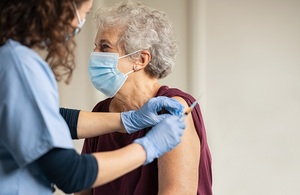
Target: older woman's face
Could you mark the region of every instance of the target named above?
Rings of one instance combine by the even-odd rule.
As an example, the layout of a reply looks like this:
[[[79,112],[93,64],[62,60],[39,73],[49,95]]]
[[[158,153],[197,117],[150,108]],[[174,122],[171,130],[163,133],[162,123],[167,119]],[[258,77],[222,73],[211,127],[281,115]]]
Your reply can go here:
[[[119,31],[116,29],[110,28],[110,29],[99,31],[97,33],[95,41],[95,46],[94,51],[97,52],[110,52],[117,53],[119,52],[118,45],[119,35]]]
[[[125,55],[124,52],[118,44],[119,39],[122,31],[119,29],[113,28],[109,28],[111,29],[101,30],[103,31],[98,31],[96,36],[94,46],[95,44],[94,51],[95,52],[103,52],[118,53],[120,57],[121,56]],[[132,61],[128,60],[128,58],[124,58],[119,60],[118,64],[118,68],[121,72],[126,73],[132,70],[134,65]]]

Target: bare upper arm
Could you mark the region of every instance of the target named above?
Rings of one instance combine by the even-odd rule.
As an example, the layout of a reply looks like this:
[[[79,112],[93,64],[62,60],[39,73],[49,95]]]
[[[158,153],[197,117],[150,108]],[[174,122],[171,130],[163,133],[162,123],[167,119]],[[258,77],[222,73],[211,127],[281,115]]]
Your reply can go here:
[[[92,195],[92,190],[91,189],[87,189],[76,193],[73,194],[75,195]]]
[[[159,195],[166,194],[196,194],[198,186],[198,169],[200,157],[200,140],[198,136],[193,122],[192,115],[190,114],[185,118],[186,122],[186,128],[182,137],[181,143],[175,148],[158,159]],[[172,97],[182,103],[187,109],[188,105],[181,97]]]

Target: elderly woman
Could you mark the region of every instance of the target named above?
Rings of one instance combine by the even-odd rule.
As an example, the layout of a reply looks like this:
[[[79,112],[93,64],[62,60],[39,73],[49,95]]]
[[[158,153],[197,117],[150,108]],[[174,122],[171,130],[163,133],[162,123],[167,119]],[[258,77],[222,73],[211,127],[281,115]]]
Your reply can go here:
[[[93,112],[121,112],[138,109],[144,105],[150,98],[158,96],[166,96],[174,98],[187,108],[196,100],[192,96],[178,89],[160,85],[159,80],[170,74],[172,70],[177,49],[175,39],[172,33],[171,24],[164,12],[158,11],[136,2],[120,3],[112,7],[99,9],[94,19],[98,29],[95,44],[94,52],[92,52],[89,64],[89,72],[94,86],[110,98],[99,102],[94,108]],[[197,105],[190,115],[185,116],[186,128],[180,144],[171,151],[149,164],[141,167],[115,180],[97,188],[87,190],[77,194],[91,194],[98,195],[102,194],[119,195],[189,194],[195,194],[208,195],[212,194],[211,158],[204,125],[199,105]],[[84,141],[83,153],[99,152],[114,150],[126,146],[136,139],[144,136],[150,129],[144,129],[133,134],[112,133],[88,139]]]

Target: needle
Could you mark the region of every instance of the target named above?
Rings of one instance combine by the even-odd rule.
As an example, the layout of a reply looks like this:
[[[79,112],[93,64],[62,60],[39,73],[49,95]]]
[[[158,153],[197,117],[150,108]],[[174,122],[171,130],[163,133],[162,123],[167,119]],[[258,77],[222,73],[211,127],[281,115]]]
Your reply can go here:
[[[204,94],[202,94],[197,98],[198,99],[194,101],[190,107],[186,110],[182,116],[182,118],[186,118],[184,117],[187,116],[193,109],[195,107],[202,96]]]
[[[197,104],[198,102],[196,101],[198,100],[194,101],[190,107],[184,112],[184,115],[188,115],[193,109]]]

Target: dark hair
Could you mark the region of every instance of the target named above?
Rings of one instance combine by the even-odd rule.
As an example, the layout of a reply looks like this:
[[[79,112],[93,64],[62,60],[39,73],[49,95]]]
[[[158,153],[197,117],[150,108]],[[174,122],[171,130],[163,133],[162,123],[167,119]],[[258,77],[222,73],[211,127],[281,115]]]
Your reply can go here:
[[[68,76],[64,82],[69,83],[73,71],[75,67],[74,58],[74,54],[73,52],[76,45],[72,38],[68,39],[69,35],[74,31],[74,27],[70,25],[75,16],[75,11],[71,0],[0,0],[0,46],[5,44],[8,39],[12,39],[30,48],[39,48],[47,51],[47,55],[45,59],[49,64],[54,74],[57,81],[60,81],[64,75]],[[89,0],[73,0],[79,8],[82,4],[82,3]]]

